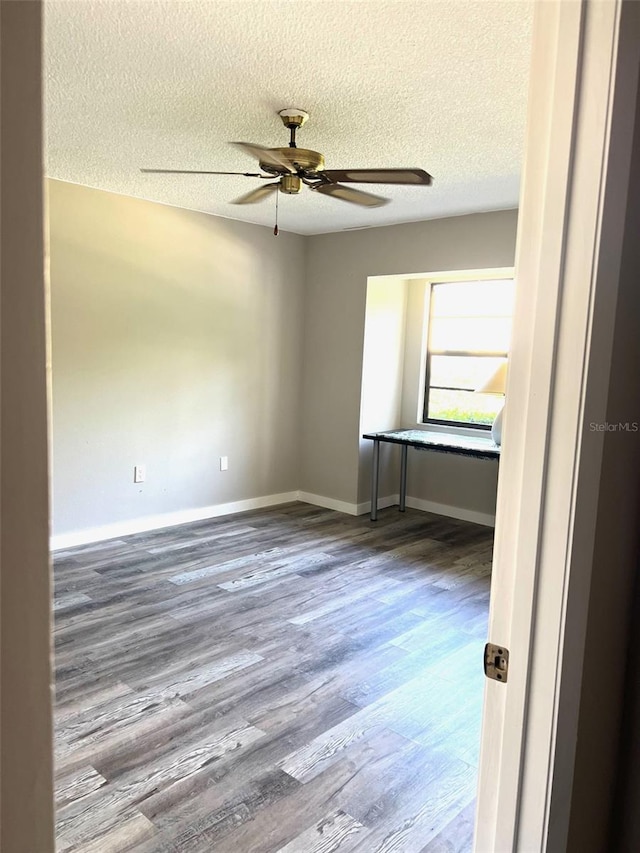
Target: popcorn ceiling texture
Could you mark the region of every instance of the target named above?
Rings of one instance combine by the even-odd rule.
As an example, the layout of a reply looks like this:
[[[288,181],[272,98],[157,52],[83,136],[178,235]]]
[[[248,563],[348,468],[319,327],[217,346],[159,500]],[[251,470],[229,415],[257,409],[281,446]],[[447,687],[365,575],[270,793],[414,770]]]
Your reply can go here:
[[[370,191],[392,197],[392,203],[380,209],[363,209],[303,190],[299,196],[280,196],[279,217],[281,229],[309,234],[517,207],[526,110],[533,4],[524,0],[258,0],[174,0],[166,2],[48,0],[45,11],[45,36],[47,173],[50,177],[263,225],[274,224],[274,200],[240,208],[228,202],[259,184],[246,177],[141,175],[139,167],[254,171],[252,159],[227,143],[239,139],[273,147],[287,145],[288,136],[275,112],[285,107],[303,108],[312,118],[298,134],[298,144],[324,153],[327,168],[423,167],[436,178],[433,188],[369,186]]]

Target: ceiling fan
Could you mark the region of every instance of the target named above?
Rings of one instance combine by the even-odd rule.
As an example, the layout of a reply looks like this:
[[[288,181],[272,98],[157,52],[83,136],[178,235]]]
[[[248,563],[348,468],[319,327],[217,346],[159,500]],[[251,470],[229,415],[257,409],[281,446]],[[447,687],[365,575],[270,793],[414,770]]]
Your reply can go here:
[[[233,143],[258,160],[261,172],[230,172],[170,169],[140,169],[145,173],[186,174],[239,175],[271,181],[234,200],[233,204],[248,204],[260,202],[278,191],[287,194],[298,194],[304,184],[315,192],[366,207],[377,207],[387,203],[389,199],[343,185],[353,183],[396,184],[430,186],[433,177],[420,168],[359,169],[325,170],[323,154],[296,146],[296,132],[309,118],[307,113],[299,109],[284,109],[278,113],[284,124],[290,131],[289,147],[269,148],[246,142]]]

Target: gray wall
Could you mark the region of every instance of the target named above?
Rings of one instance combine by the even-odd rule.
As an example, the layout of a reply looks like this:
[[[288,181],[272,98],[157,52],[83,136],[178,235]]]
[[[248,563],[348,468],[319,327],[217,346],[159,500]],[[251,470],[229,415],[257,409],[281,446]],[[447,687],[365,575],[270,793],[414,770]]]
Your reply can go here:
[[[401,420],[402,394],[405,365],[406,310],[407,306],[408,282],[394,277],[375,277],[368,280],[366,299],[361,391],[359,433],[397,428]],[[379,493],[381,497],[396,494],[398,489],[399,448],[392,445],[384,445],[381,449],[379,467]]]
[[[51,275],[52,279],[54,534],[62,534],[142,518],[297,490],[353,503],[366,500],[369,486],[368,443],[359,444],[367,278],[369,274],[495,267],[513,264],[517,212],[508,211],[310,238],[283,233],[276,239],[268,229],[50,180]],[[495,510],[495,465],[474,460],[426,455],[411,461],[409,494],[490,514]],[[133,466],[146,465],[146,483],[133,484]],[[391,449],[386,487],[396,482],[395,461]],[[219,471],[219,456],[229,457],[229,471]]]
[[[308,237],[305,312],[304,376],[302,407],[301,488],[305,491],[352,503],[367,501],[369,489],[369,446],[359,440],[360,407],[367,280],[368,276],[415,274],[456,270],[507,267],[514,264],[517,211],[503,211],[349,232]],[[450,463],[438,455],[430,454],[423,459],[420,477],[425,483],[423,494],[429,499],[486,511],[486,492],[470,495],[464,485],[467,474],[485,463],[458,459]]]
[[[0,3],[1,108],[0,133],[2,195],[1,200],[1,428],[0,435],[2,524],[0,534],[0,674],[0,736],[2,751],[0,766],[0,849],[6,853],[47,853],[54,850],[51,735],[51,691],[50,576],[48,553],[49,519],[48,492],[46,306],[44,272],[41,109],[41,2]]]
[[[298,488],[298,412],[300,407],[304,238],[282,232],[277,239],[268,229],[55,181],[49,181],[52,287],[54,528],[56,534],[154,515],[290,491]],[[146,483],[133,484],[133,466],[146,464]],[[228,456],[229,471],[219,472],[219,456]]]

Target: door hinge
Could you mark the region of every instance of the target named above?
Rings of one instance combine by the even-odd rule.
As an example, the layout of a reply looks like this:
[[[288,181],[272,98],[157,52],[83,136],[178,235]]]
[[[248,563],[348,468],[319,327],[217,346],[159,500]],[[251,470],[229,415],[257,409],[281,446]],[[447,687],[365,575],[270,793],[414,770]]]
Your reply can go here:
[[[509,660],[509,650],[503,646],[499,646],[491,643],[487,643],[484,650],[484,672],[487,677],[502,682],[507,682],[508,678]]]

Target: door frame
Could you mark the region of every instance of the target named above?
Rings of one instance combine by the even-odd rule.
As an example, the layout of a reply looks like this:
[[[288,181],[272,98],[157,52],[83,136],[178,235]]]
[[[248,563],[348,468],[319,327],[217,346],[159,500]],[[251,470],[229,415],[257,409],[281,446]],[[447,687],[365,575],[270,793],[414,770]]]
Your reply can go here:
[[[498,492],[489,630],[490,642],[506,645],[510,652],[508,683],[486,682],[474,850],[479,852],[566,850],[604,433],[588,429],[590,423],[605,422],[622,241],[624,231],[640,59],[637,9],[622,0],[577,0],[573,2],[538,2],[535,10],[527,134],[516,253],[517,293]]]
[[[609,374],[617,276],[624,219],[638,67],[638,38],[630,39],[620,17],[634,16],[636,3],[613,0],[537,2],[527,145],[517,255],[518,298],[514,352],[511,359],[498,502],[495,567],[490,620],[491,637],[511,648],[509,683],[486,682],[476,844],[477,853],[566,849],[566,843],[587,607],[603,434],[583,430],[586,424],[604,417]],[[22,763],[2,770],[38,782],[37,795],[23,798],[30,808],[26,824],[48,835],[38,850],[54,849],[51,828],[52,779],[41,765],[51,752],[50,731],[45,725],[36,751],[31,748],[32,728],[22,725],[2,733],[13,738]],[[31,601],[49,595],[44,547],[32,570],[16,574],[15,585]],[[30,297],[21,294],[8,308],[7,325],[20,316],[33,331],[32,339],[45,351],[45,325],[32,326]],[[39,4],[10,4],[38,9],[17,35],[29,45],[40,33]],[[30,539],[49,536],[45,512],[36,524],[28,505],[23,514],[30,527]],[[45,606],[30,610],[30,626],[49,633],[49,614]],[[45,384],[30,374],[21,387],[46,404]],[[24,73],[40,75],[40,57],[23,50]],[[29,673],[46,694],[49,689],[48,666]],[[21,638],[20,629],[3,632],[2,642],[14,648]],[[36,209],[25,220],[41,229],[42,210]],[[46,478],[42,476],[34,492],[46,503]],[[40,665],[49,657],[46,642],[33,658]],[[38,473],[32,450],[23,472]],[[49,717],[47,704],[31,704],[44,717]],[[24,103],[39,111],[39,101],[25,97]],[[44,295],[44,281],[32,280]],[[37,448],[47,447],[44,431]],[[40,175],[34,158],[32,175]]]

